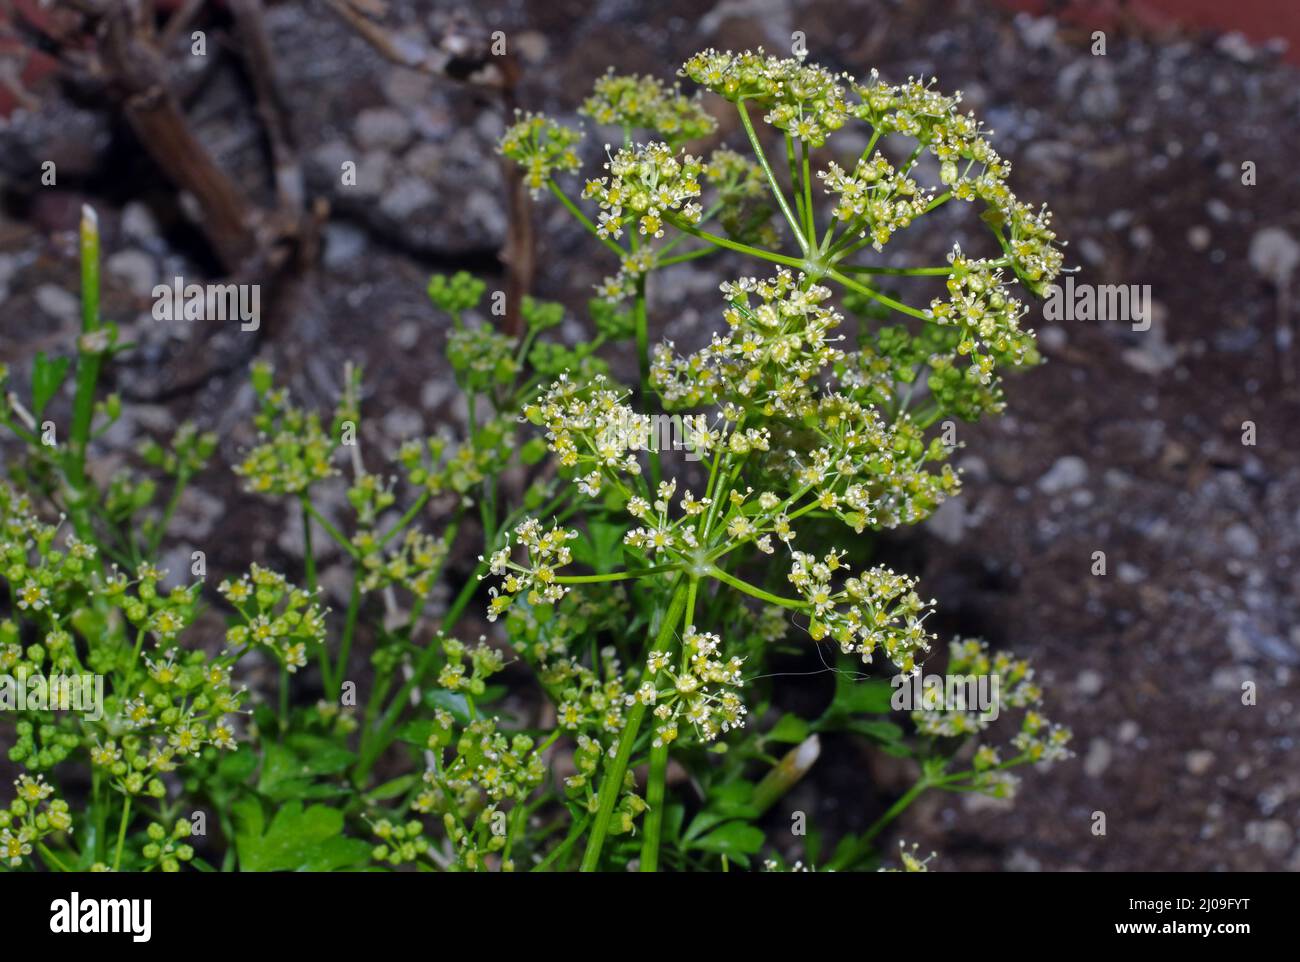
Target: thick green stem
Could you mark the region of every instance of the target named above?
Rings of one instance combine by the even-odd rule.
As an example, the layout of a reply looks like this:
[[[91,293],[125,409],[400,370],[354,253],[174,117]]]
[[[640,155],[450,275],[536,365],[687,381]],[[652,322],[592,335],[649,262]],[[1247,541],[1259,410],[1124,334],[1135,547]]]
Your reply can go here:
[[[647,811],[643,828],[643,840],[640,867],[641,872],[656,872],[658,868],[666,794],[666,777],[669,758],[669,742],[652,744],[646,793]],[[699,577],[692,576],[688,583],[688,593],[683,621],[684,627],[688,628],[693,624]]]
[[[617,799],[621,793],[625,774],[647,706],[638,700],[629,710],[622,730],[614,759],[609,761],[598,790],[598,805],[581,866],[582,872],[596,871]],[[653,644],[647,655],[664,650],[671,644],[678,621],[685,607],[688,592],[686,586],[679,583],[663,616]]]
[[[99,271],[100,241],[96,213],[88,206],[83,206],[80,235],[82,303],[82,332],[78,347],[75,396],[65,472],[69,489],[66,500],[68,513],[78,537],[88,541],[94,541],[90,518],[91,510],[89,484],[85,466],[94,410],[94,402],[102,355],[99,308],[100,302],[100,275]]]

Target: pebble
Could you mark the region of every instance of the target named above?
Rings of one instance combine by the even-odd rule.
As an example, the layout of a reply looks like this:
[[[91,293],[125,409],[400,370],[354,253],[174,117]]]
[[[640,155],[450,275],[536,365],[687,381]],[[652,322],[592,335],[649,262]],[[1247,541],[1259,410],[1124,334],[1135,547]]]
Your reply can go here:
[[[1240,521],[1229,526],[1225,531],[1223,536],[1225,544],[1233,553],[1243,557],[1254,557],[1259,551],[1259,538],[1250,527]]]
[[[1103,774],[1110,765],[1112,760],[1113,754],[1109,743],[1103,739],[1095,738],[1090,742],[1088,751],[1083,762],[1084,773],[1090,777],[1096,778]]]
[[[1280,818],[1248,822],[1245,827],[1246,838],[1248,842],[1258,845],[1270,853],[1279,854],[1290,849],[1294,839],[1294,831],[1288,823]]]
[[[410,141],[412,134],[412,125],[402,113],[395,109],[385,108],[372,108],[361,111],[354,124],[354,132],[357,140],[365,150],[377,150],[400,151]]]
[[[1048,471],[1040,477],[1037,483],[1039,490],[1047,494],[1057,494],[1079,486],[1087,480],[1088,472],[1087,464],[1082,458],[1075,456],[1064,456],[1056,461]]]
[[[1076,678],[1076,689],[1083,695],[1089,697],[1095,696],[1101,692],[1104,686],[1104,676],[1098,671],[1091,669],[1084,669]]]
[[[380,202],[380,208],[385,214],[398,220],[404,220],[413,216],[417,210],[435,201],[435,192],[424,180],[409,177],[400,181],[385,193]]]
[[[105,261],[105,270],[123,281],[133,294],[139,297],[149,297],[158,281],[158,270],[154,259],[142,251],[134,249],[126,249],[110,255]]]
[[[1215,756],[1213,752],[1201,749],[1188,752],[1185,757],[1185,762],[1188,772],[1195,776],[1202,776],[1209,772],[1215,760]]]
[[[80,313],[80,302],[76,296],[56,284],[42,284],[35,290],[33,295],[37,305],[44,313],[64,323],[75,323]]]
[[[1274,227],[1266,227],[1255,234],[1252,238],[1249,249],[1249,261],[1256,272],[1277,284],[1285,283],[1300,263],[1300,246],[1285,229]]]

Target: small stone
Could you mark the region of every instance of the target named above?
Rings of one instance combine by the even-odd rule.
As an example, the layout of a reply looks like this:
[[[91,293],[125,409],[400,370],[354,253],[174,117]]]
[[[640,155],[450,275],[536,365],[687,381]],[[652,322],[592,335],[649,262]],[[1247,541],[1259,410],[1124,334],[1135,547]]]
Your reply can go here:
[[[338,267],[359,262],[365,250],[367,239],[365,232],[350,224],[339,222],[330,222],[325,229],[324,262],[328,267]]]
[[[385,193],[380,202],[380,209],[387,215],[398,220],[404,220],[413,216],[415,212],[433,201],[436,195],[424,180],[406,177]]]
[[[940,505],[926,522],[927,530],[946,544],[953,545],[957,544],[963,539],[967,517],[967,512],[962,498],[952,498]]]
[[[1215,756],[1213,752],[1206,750],[1194,750],[1187,753],[1185,757],[1185,762],[1188,772],[1195,776],[1202,776],[1209,772],[1215,761]]]
[[[112,254],[105,261],[105,268],[108,273],[122,280],[135,296],[149,297],[158,279],[158,271],[153,258],[139,250],[127,249]]]
[[[1064,349],[1068,342],[1068,336],[1064,328],[1058,325],[1043,327],[1038,333],[1038,339],[1041,346],[1052,353],[1058,353]]]
[[[1141,567],[1125,561],[1118,564],[1116,568],[1116,577],[1123,583],[1132,585],[1140,583],[1146,580],[1147,576],[1147,572]]]
[[[121,218],[121,228],[124,235],[131,240],[150,246],[160,238],[160,230],[156,219],[148,206],[138,201],[131,201],[123,207]]]
[[[1100,672],[1090,669],[1085,669],[1076,677],[1076,689],[1083,695],[1089,697],[1095,696],[1101,692],[1104,686],[1104,677]]]
[[[365,150],[379,150],[398,151],[408,143],[412,135],[412,125],[401,112],[387,107],[366,109],[359,114],[354,124],[354,135]]]
[[[55,284],[42,284],[35,291],[33,295],[37,305],[44,313],[64,323],[75,323],[80,314],[80,303],[77,297]]]
[[[1083,766],[1085,774],[1093,778],[1101,776],[1111,764],[1112,758],[1112,751],[1108,742],[1103,739],[1094,739],[1090,742],[1088,751],[1083,761]]]
[[[1117,735],[1119,742],[1126,744],[1130,744],[1136,740],[1140,734],[1140,726],[1134,720],[1125,720],[1119,727]]]
[[[1211,232],[1208,227],[1201,225],[1196,225],[1188,230],[1187,235],[1187,239],[1190,247],[1194,250],[1200,252],[1205,250],[1209,247],[1212,237]]]
[[[1267,227],[1257,232],[1252,238],[1249,250],[1249,261],[1256,272],[1279,285],[1285,283],[1300,263],[1300,246],[1284,229],[1276,227]]]
[[[1247,841],[1257,845],[1272,854],[1280,854],[1290,849],[1294,838],[1294,831],[1288,823],[1281,819],[1269,819],[1246,823],[1245,832]]]
[[[1016,849],[1007,859],[1005,863],[1006,870],[1010,872],[1041,872],[1041,864],[1039,860],[1022,849]]]
[[[1083,459],[1076,456],[1064,456],[1056,461],[1053,465],[1037,482],[1038,489],[1049,495],[1061,493],[1084,483],[1088,475],[1088,468]]]
[[[1243,523],[1238,522],[1229,526],[1224,533],[1224,541],[1227,546],[1234,554],[1244,557],[1254,557],[1259,551],[1259,538],[1250,527]]]

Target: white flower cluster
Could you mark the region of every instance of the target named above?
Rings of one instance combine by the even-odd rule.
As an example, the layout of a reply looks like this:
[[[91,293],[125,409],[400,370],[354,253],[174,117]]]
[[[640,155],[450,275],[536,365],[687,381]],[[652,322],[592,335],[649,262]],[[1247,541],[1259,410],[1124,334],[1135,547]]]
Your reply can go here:
[[[838,642],[844,654],[858,653],[864,663],[871,663],[878,649],[902,672],[909,673],[915,668],[917,653],[929,650],[933,635],[925,630],[923,622],[934,601],[925,602],[915,593],[916,580],[879,565],[845,580],[841,589],[832,586],[833,575],[843,567],[843,552],[833,550],[820,559],[804,552],[793,552],[793,562],[788,578],[811,607],[812,617],[808,632],[816,640],[829,637]]]
[[[783,268],[769,281],[748,277],[720,285],[729,305],[723,315],[729,330],[700,351],[682,359],[674,354],[671,341],[656,348],[651,378],[668,406],[688,406],[726,401],[761,405],[764,414],[800,417],[810,408],[817,375],[844,355],[832,343],[830,332],[842,322],[842,315],[824,305],[832,291],[820,285],[806,285],[804,276]]]
[[[829,162],[827,170],[817,172],[827,193],[839,196],[832,215],[842,222],[852,223],[861,237],[870,236],[873,249],[880,251],[894,233],[905,228],[924,213],[934,198],[932,192],[923,191],[915,181],[893,167],[881,152],[877,151],[870,159],[860,159],[851,175],[834,162]]]
[[[699,223],[703,210],[695,199],[701,194],[699,179],[705,167],[702,160],[689,154],[674,155],[672,148],[661,142],[653,142],[647,145],[621,149],[604,164],[610,175],[586,182],[582,196],[596,201],[601,210],[597,226],[600,237],[620,238],[628,216],[637,218],[639,234],[653,237],[663,237],[663,216],[668,212],[678,212],[681,218],[691,224]]]
[[[490,574],[503,578],[500,593],[495,586],[490,589],[489,620],[493,621],[511,605],[517,595],[525,592],[529,604],[554,604],[564,597],[569,589],[555,581],[556,570],[572,562],[572,553],[566,542],[578,538],[578,532],[554,526],[547,532],[536,518],[527,518],[515,528],[515,543],[525,549],[525,564],[520,564],[512,560],[512,551],[509,543],[493,553],[488,563]]]
[[[670,743],[679,737],[679,721],[691,725],[701,740],[707,742],[715,740],[719,734],[741,727],[747,710],[740,697],[742,659],[734,656],[725,660],[720,657],[723,640],[716,634],[698,631],[694,625],[689,625],[683,635],[683,652],[679,671],[671,670],[671,658],[668,652],[653,652],[647,660],[645,679],[635,693],[634,699],[652,710],[657,721],[654,738],[656,747]]]

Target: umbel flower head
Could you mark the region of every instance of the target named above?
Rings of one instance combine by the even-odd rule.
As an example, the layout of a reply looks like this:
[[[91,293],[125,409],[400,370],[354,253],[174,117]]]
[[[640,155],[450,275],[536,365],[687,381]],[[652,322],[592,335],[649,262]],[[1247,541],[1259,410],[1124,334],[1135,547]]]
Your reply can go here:
[[[722,733],[741,727],[747,710],[740,696],[742,659],[738,657],[722,658],[722,639],[716,634],[700,631],[690,624],[683,634],[681,663],[677,671],[672,670],[670,653],[663,651],[653,652],[647,661],[644,680],[636,691],[635,700],[650,708],[656,720],[654,743],[657,747],[677,740],[681,726],[690,726],[702,742],[713,741]]]
[[[617,75],[611,66],[606,74],[596,81],[592,95],[585,100],[579,112],[599,124],[654,132],[670,143],[697,139],[711,134],[716,127],[716,120],[704,110],[697,97],[686,97],[676,84],[670,87],[654,76]]]
[[[238,648],[251,645],[266,647],[282,662],[289,672],[295,672],[307,662],[308,649],[324,642],[326,634],[324,611],[307,591],[292,586],[283,575],[253,563],[248,574],[236,580],[224,580],[217,589],[241,616],[241,622],[227,631],[227,641]]]
[[[816,376],[842,356],[829,335],[843,321],[840,314],[826,305],[833,294],[828,287],[806,283],[804,276],[783,268],[770,280],[747,277],[720,285],[728,306],[723,315],[729,330],[723,335],[715,335],[711,344],[685,359],[674,357],[671,342],[658,346],[652,368],[652,382],[661,391],[665,404],[672,407],[729,401],[756,404],[764,415],[802,416],[811,406]]]
[[[556,172],[574,172],[581,166],[575,147],[582,139],[582,132],[561,125],[541,114],[529,112],[517,115],[516,123],[507,130],[499,145],[500,153],[521,165],[525,172],[525,182],[535,197]]]
[[[904,674],[914,671],[918,653],[927,651],[934,636],[923,627],[927,611],[935,602],[921,600],[915,590],[916,580],[881,566],[874,567],[855,577],[846,578],[841,589],[834,588],[835,573],[844,567],[842,551],[830,551],[822,559],[796,550],[788,579],[811,606],[812,619],[808,631],[816,641],[829,636],[838,643],[845,654],[857,653],[865,664],[873,661],[875,652],[880,651]]]
[[[655,237],[663,236],[664,216],[671,212],[690,224],[699,223],[703,209],[695,200],[701,193],[699,180],[705,166],[700,158],[685,153],[677,154],[666,143],[652,142],[645,145],[621,148],[604,164],[609,176],[588,180],[582,196],[595,200],[602,212],[599,217],[598,232],[601,237],[621,238],[625,222],[635,218],[639,234]]]
[[[829,134],[843,126],[849,115],[841,80],[850,78],[833,74],[824,68],[792,58],[782,59],[764,54],[761,48],[755,52],[725,53],[710,49],[691,57],[681,68],[681,74],[730,101],[750,101],[767,109],[765,121],[813,147],[821,147]]]
[[[971,771],[963,778],[962,787],[1001,797],[1012,795],[1017,780],[1007,769],[1024,764],[1053,763],[1070,757],[1069,743],[1073,735],[1068,728],[1050,722],[1041,712],[1043,693],[1034,676],[1034,670],[1027,660],[1015,658],[1005,652],[991,653],[986,642],[979,639],[956,638],[950,643],[947,675],[975,679],[994,675],[999,683],[986,688],[993,703],[982,707],[960,708],[924,705],[911,713],[919,732],[930,736],[955,738],[986,734],[1004,712],[1012,709],[1024,711],[1019,728],[1009,743],[1010,751],[986,742],[979,744],[973,758]]]
[[[546,532],[538,519],[528,518],[515,527],[515,544],[525,549],[525,558],[522,564],[515,562],[508,543],[493,554],[489,562],[490,574],[503,578],[500,593],[496,587],[490,588],[489,620],[493,621],[511,605],[517,595],[524,594],[530,604],[554,604],[564,597],[569,589],[556,581],[556,570],[572,562],[572,553],[566,542],[578,538],[578,532],[556,526]]]

